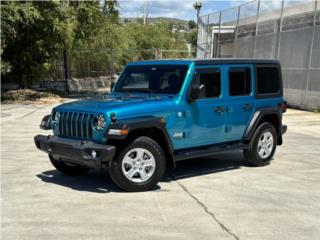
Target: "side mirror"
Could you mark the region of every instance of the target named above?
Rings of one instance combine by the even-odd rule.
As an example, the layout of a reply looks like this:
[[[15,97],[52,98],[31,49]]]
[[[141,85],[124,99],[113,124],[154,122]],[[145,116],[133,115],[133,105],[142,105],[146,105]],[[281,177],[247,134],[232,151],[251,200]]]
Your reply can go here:
[[[189,95],[189,102],[192,102],[199,98],[201,93],[204,89],[205,85],[203,84],[201,85],[191,85]]]

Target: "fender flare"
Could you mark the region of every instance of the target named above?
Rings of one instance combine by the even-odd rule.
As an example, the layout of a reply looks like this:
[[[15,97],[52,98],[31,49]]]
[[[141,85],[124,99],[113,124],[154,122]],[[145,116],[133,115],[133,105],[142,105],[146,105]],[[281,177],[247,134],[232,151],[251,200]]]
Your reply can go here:
[[[160,117],[148,116],[144,116],[146,117],[140,117],[124,119],[118,120],[110,125],[105,134],[107,139],[118,140],[122,140],[126,139],[129,134],[134,130],[141,129],[155,128],[161,131],[166,141],[167,146],[169,151],[170,151],[170,154],[173,154],[173,145],[166,128],[166,122],[164,118]],[[120,135],[109,134],[109,129],[114,130],[127,130],[128,134]]]
[[[278,126],[276,126],[276,131],[278,135],[278,138],[281,144],[282,140],[282,134],[281,130],[282,122],[282,114],[279,108],[273,107],[267,107],[265,108],[261,108],[256,110],[256,111],[253,115],[247,128],[243,136],[243,141],[250,141],[254,133],[257,128],[259,123],[262,118],[268,115],[276,115],[278,119]]]
[[[44,116],[40,124],[40,129],[47,130],[51,130],[52,128],[52,115],[50,114],[45,116]]]

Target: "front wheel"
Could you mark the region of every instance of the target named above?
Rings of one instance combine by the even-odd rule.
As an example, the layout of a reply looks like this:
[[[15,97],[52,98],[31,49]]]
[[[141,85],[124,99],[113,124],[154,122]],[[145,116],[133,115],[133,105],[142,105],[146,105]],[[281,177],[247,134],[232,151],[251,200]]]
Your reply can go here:
[[[252,139],[248,149],[244,150],[244,154],[245,158],[250,165],[255,166],[264,166],[269,164],[275,152],[277,144],[277,136],[276,131],[274,127],[271,123],[266,122],[266,123],[261,124],[257,129]]]
[[[123,190],[132,192],[139,191],[146,191],[152,189],[159,181],[163,175],[165,170],[165,159],[164,154],[159,144],[152,139],[147,137],[139,137],[126,147],[120,151],[115,159],[109,162],[109,173],[112,179],[117,186]]]

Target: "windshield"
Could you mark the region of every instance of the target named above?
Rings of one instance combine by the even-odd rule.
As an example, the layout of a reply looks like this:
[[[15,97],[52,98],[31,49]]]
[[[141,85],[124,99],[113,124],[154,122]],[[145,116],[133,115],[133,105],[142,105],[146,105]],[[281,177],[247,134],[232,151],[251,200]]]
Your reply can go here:
[[[177,94],[180,90],[182,85],[185,78],[186,73],[188,69],[188,65],[146,65],[142,66],[127,66],[124,71],[117,83],[114,91],[139,92],[146,91],[161,94]]]

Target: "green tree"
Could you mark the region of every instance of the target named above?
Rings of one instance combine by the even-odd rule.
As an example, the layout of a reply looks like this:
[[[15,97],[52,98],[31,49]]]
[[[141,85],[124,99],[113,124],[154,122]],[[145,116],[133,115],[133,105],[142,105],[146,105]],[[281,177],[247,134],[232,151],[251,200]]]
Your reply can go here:
[[[166,50],[176,49],[181,50],[187,50],[187,41],[195,44],[194,35],[188,35],[178,32],[172,32],[172,24],[182,25],[186,23],[180,20],[168,20],[159,18],[145,26],[139,22],[129,22],[123,25],[119,24],[119,5],[117,1],[111,0],[103,1],[19,1],[9,1],[2,3],[1,26],[2,61],[1,66],[1,75],[8,80],[14,79],[24,83],[26,87],[34,80],[42,78],[57,68],[57,63],[61,65],[62,52],[68,52],[69,58],[68,64],[70,73],[77,73],[77,75],[72,74],[71,77],[85,77],[89,71],[97,72],[102,71],[106,73],[111,69],[120,70],[128,61],[150,59],[154,59],[157,49]],[[168,52],[162,57],[167,58],[186,57],[186,53]]]
[[[130,39],[130,41],[134,44],[137,49],[152,49],[156,48],[165,49],[186,48],[183,46],[183,41],[177,38],[175,34],[171,32],[169,24],[165,22],[157,22],[157,23],[144,26],[138,23],[130,23],[124,26],[122,30],[123,34],[126,34],[126,38]]]
[[[87,47],[91,45],[95,42],[95,38],[101,31],[101,27],[112,20],[115,21],[118,17],[116,10],[116,2],[112,0],[112,4],[108,1],[105,7],[105,11],[101,11],[101,7],[98,2],[82,1],[45,1],[21,2],[9,1],[2,3],[1,28],[2,59],[4,63],[1,67],[1,75],[5,74],[6,79],[12,78],[24,83],[26,87],[35,79],[52,68],[55,62],[61,55],[62,51],[66,50],[70,50],[81,47]]]
[[[53,56],[57,48],[57,44],[55,44],[59,39],[56,29],[52,27],[54,26],[53,18],[46,18],[47,13],[50,11],[52,15],[56,13],[56,8],[55,3],[47,2],[39,7],[38,2],[26,2],[22,3],[12,2],[6,2],[2,4],[1,24],[2,34],[1,38],[2,50],[2,59],[8,66],[8,68],[4,70],[9,71],[9,76],[17,78],[26,85],[37,75],[48,68],[48,63]]]
[[[186,34],[186,38],[187,42],[191,44],[194,48],[197,46],[197,32],[198,31],[195,30],[191,31],[192,32]]]
[[[119,12],[118,7],[119,9],[119,3],[117,1],[113,0],[104,0],[102,3],[102,9],[103,13],[107,14],[110,18],[111,18],[112,22],[117,23],[118,21],[119,16]]]
[[[189,20],[188,23],[189,28],[192,29],[196,28],[196,22],[193,20]]]

